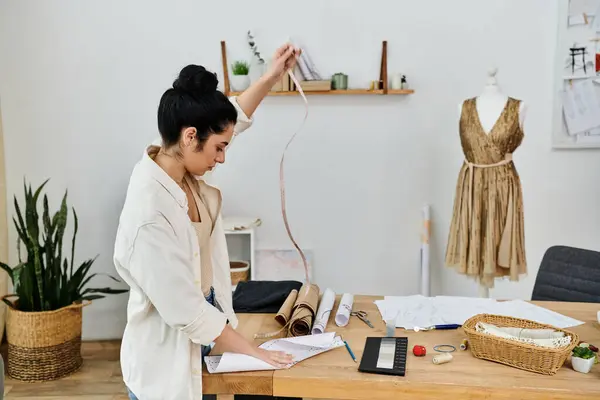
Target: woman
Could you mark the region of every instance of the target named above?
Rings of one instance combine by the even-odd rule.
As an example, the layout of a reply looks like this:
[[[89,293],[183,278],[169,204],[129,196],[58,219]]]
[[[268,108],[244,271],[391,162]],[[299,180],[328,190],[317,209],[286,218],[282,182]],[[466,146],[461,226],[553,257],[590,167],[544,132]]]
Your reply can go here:
[[[237,320],[233,310],[228,254],[221,219],[221,196],[219,190],[197,178],[225,161],[225,150],[235,135],[247,129],[252,124],[252,114],[271,88],[295,63],[299,50],[290,45],[284,45],[275,53],[270,70],[240,96],[229,99],[217,89],[217,76],[200,66],[188,65],[183,69],[171,88],[162,95],[158,110],[158,126],[162,141],[161,145],[148,147],[132,173],[116,237],[114,260],[118,272],[131,288],[127,311],[127,323],[123,336],[121,351],[121,363],[123,378],[132,399],[147,400],[182,400],[202,398],[202,356],[209,352],[213,343],[223,351],[247,354],[278,367],[287,365],[292,361],[290,355],[260,349],[236,332]]]

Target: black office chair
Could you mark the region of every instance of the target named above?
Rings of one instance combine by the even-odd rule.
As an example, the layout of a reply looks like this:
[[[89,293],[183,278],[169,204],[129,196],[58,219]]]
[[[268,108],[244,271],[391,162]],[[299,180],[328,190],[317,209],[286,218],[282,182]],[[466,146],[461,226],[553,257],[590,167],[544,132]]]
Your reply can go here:
[[[544,255],[537,276],[532,295],[532,300],[549,301],[581,302],[600,303],[600,252],[565,246],[553,246],[548,249]]]

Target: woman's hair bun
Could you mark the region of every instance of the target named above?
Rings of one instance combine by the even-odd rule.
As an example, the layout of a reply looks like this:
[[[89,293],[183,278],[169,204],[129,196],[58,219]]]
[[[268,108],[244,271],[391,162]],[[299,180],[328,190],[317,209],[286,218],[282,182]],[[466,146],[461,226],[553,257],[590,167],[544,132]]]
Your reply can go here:
[[[183,68],[180,72],[178,77],[173,84],[173,89],[180,90],[196,95],[208,94],[217,91],[218,80],[215,74],[207,70],[202,66],[190,64]]]

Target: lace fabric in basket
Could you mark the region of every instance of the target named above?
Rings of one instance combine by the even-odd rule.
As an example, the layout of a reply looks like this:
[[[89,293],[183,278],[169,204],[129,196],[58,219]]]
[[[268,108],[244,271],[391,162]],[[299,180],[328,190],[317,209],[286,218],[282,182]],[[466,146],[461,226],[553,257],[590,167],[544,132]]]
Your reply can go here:
[[[482,322],[478,322],[475,327],[476,331],[481,333],[530,344],[537,347],[558,348],[562,348],[571,345],[571,336],[565,335],[564,332],[556,331],[552,329],[532,329],[508,327],[498,327],[494,325]]]

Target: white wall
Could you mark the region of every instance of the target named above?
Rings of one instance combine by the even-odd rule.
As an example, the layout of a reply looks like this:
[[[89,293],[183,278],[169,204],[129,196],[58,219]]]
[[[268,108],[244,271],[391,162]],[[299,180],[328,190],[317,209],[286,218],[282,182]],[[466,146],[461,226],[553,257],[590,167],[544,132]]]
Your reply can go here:
[[[29,2],[0,0],[0,95],[5,129],[8,194],[21,196],[23,175],[37,184],[50,176],[49,194],[56,207],[65,188],[80,217],[78,258],[99,255],[95,271],[114,272],[111,258],[114,233],[129,173],[147,143],[156,136],[155,112],[159,97],[186,63],[200,63],[221,74],[219,40],[227,40],[230,59],[248,56],[244,32],[253,28],[260,48],[269,55],[288,34],[303,41],[317,65],[324,73],[347,72],[352,86],[363,86],[378,76],[381,40],[389,40],[389,73],[404,72],[417,92],[413,96],[362,97],[310,96],[310,118],[285,157],[290,225],[299,243],[315,252],[316,283],[341,291],[370,294],[417,294],[420,207],[430,201],[433,212],[433,294],[477,295],[477,286],[442,266],[456,180],[462,157],[457,130],[457,104],[482,90],[488,66],[497,65],[499,81],[507,93],[529,103],[525,141],[514,157],[524,187],[526,238],[530,275],[519,284],[499,283],[491,296],[529,298],[543,250],[558,243],[598,249],[600,245],[600,159],[598,151],[550,151],[552,90],[557,0],[456,1],[372,1],[349,7],[345,1],[307,1],[290,13],[276,1],[243,2],[217,7],[216,2],[80,1]],[[257,248],[291,247],[280,217],[278,169],[282,150],[304,115],[300,98],[271,97],[256,112],[256,125],[237,140],[216,175],[225,194],[225,213],[258,216],[265,222],[258,230]],[[119,337],[124,326],[126,297],[122,295],[96,302],[85,311],[84,333],[87,338]]]

